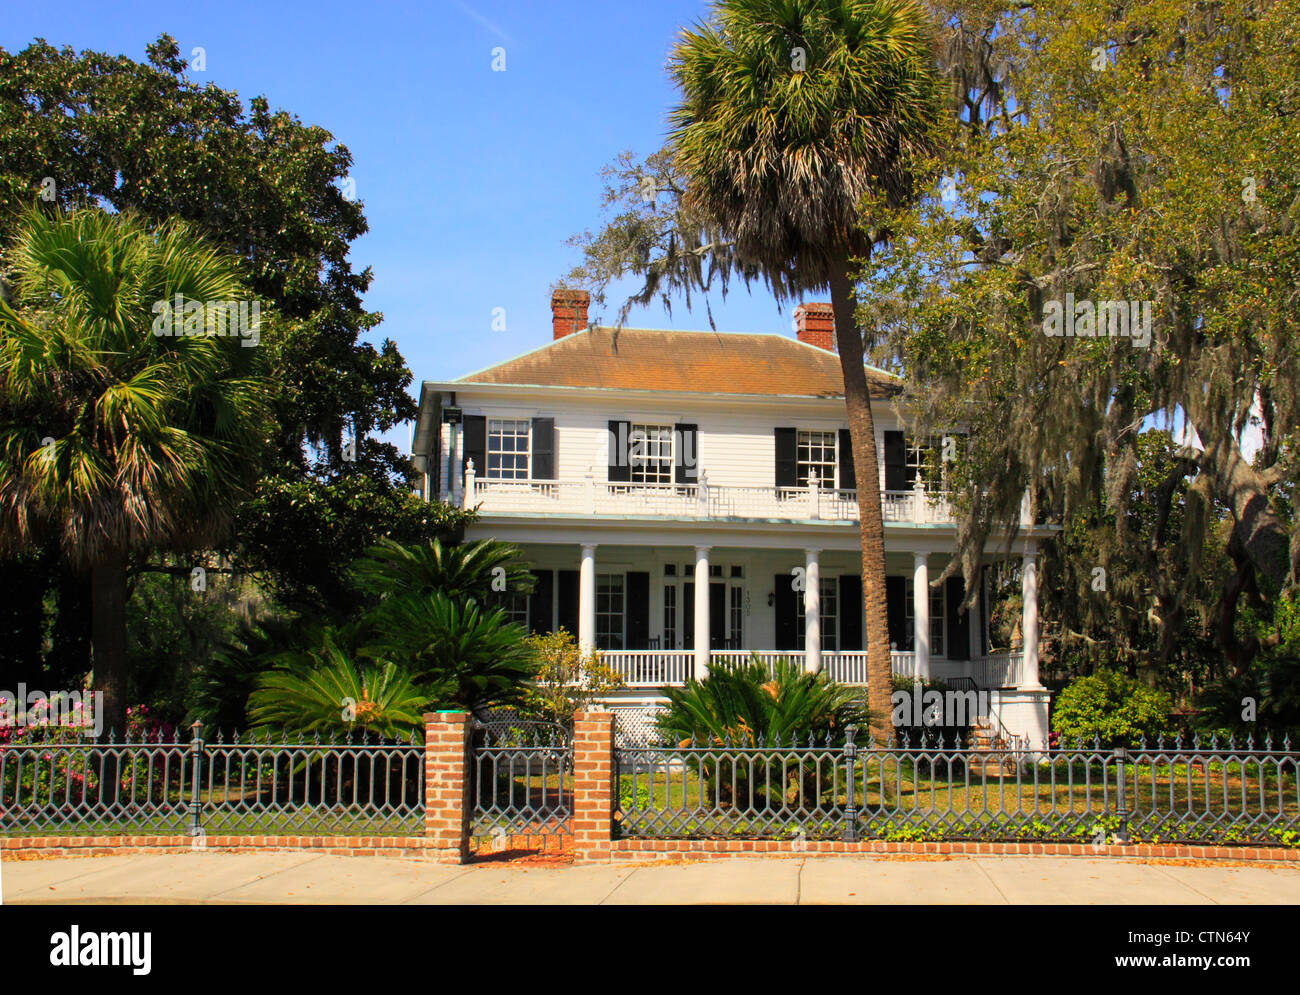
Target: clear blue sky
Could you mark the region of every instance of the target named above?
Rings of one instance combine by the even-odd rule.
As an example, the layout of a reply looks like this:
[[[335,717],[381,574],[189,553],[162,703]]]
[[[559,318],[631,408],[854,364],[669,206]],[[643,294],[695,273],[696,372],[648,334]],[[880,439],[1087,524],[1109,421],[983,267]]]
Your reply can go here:
[[[702,0],[598,3],[435,0],[429,3],[201,2],[193,8],[173,3],[9,3],[0,26],[0,45],[13,52],[40,36],[52,44],[145,58],[145,46],[164,31],[175,37],[185,57],[198,45],[206,51],[206,73],[190,72],[191,78],[234,90],[245,100],[264,93],[272,103],[330,131],[354,156],[353,176],[371,231],[352,246],[353,268],[373,267],[375,277],[365,304],[385,317],[374,338],[393,338],[418,381],[454,377],[531,349],[551,339],[549,285],[580,260],[565,240],[599,224],[600,168],[625,148],[643,155],[661,146],[675,93],[664,66],[678,29],[705,16]],[[742,289],[710,303],[719,330],[790,333],[790,320],[759,287],[751,296]],[[630,323],[646,327],[707,328],[702,302],[690,313],[682,302],[669,317],[659,305],[633,312]],[[491,331],[492,308],[506,308],[506,332]],[[505,48],[506,72],[492,72],[492,49]],[[409,430],[391,432],[390,440],[406,448]]]

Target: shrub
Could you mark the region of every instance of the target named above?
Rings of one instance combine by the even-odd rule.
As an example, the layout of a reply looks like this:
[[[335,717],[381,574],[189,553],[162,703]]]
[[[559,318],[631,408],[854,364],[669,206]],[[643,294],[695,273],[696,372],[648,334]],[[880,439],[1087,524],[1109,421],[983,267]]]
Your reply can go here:
[[[570,725],[575,712],[584,709],[597,697],[626,687],[621,678],[603,659],[598,651],[583,652],[565,629],[554,632],[532,636],[525,641],[537,667],[534,685],[526,691],[521,712],[566,726]]]
[[[1115,670],[1100,670],[1091,675],[1075,679],[1060,692],[1053,708],[1052,729],[1059,734],[1065,749],[1073,746],[1077,737],[1090,746],[1096,737],[1104,748],[1135,747],[1143,736],[1148,740],[1171,733],[1173,725],[1171,717],[1172,701],[1169,695]]]

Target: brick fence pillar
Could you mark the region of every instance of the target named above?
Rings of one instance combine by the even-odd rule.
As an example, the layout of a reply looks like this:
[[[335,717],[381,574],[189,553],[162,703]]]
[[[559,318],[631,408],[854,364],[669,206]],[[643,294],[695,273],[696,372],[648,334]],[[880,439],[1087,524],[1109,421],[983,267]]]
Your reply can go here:
[[[425,836],[433,842],[433,855],[442,862],[464,863],[469,857],[469,837],[473,803],[471,792],[471,731],[470,714],[463,712],[434,712],[423,715],[425,727]]]
[[[609,712],[577,712],[574,723],[573,816],[573,835],[574,859],[578,861],[610,861],[615,794],[614,781],[614,714]]]

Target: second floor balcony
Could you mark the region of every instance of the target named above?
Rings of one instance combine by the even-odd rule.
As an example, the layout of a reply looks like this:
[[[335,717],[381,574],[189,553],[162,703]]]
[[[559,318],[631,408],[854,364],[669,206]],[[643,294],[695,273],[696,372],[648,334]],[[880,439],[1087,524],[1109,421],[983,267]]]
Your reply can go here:
[[[463,495],[460,499],[464,507],[488,514],[635,517],[661,517],[679,519],[729,519],[791,521],[858,521],[858,490],[825,489],[813,474],[806,485],[794,487],[765,487],[714,485],[701,471],[699,483],[654,485],[597,480],[594,472],[576,480],[489,479],[477,475],[471,461],[466,469]],[[951,524],[953,519],[946,492],[928,491],[920,485],[908,490],[881,490],[882,518],[887,523],[922,525]]]

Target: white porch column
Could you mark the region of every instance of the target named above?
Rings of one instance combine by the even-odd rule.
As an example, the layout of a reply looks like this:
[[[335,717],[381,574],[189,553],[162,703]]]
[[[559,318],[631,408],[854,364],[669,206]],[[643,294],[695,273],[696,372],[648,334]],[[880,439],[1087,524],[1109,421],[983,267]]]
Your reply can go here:
[[[709,595],[710,587],[709,564],[710,546],[696,546],[695,550],[694,615],[694,677],[698,682],[707,678],[709,671],[711,636]]]
[[[1020,682],[1018,686],[1021,690],[1042,690],[1038,670],[1038,604],[1037,549],[1036,541],[1028,539],[1022,559],[1022,617],[1023,659]]]
[[[820,594],[819,549],[809,547],[806,551],[805,585],[804,596],[805,641],[805,670],[809,673],[817,673],[821,668]]]
[[[914,552],[914,576],[913,580],[915,673],[917,678],[924,681],[930,679],[930,630],[929,605],[928,554],[923,552]]]
[[[581,553],[579,596],[579,626],[578,641],[581,651],[588,652],[596,648],[596,575],[594,555],[596,544],[582,544]]]

